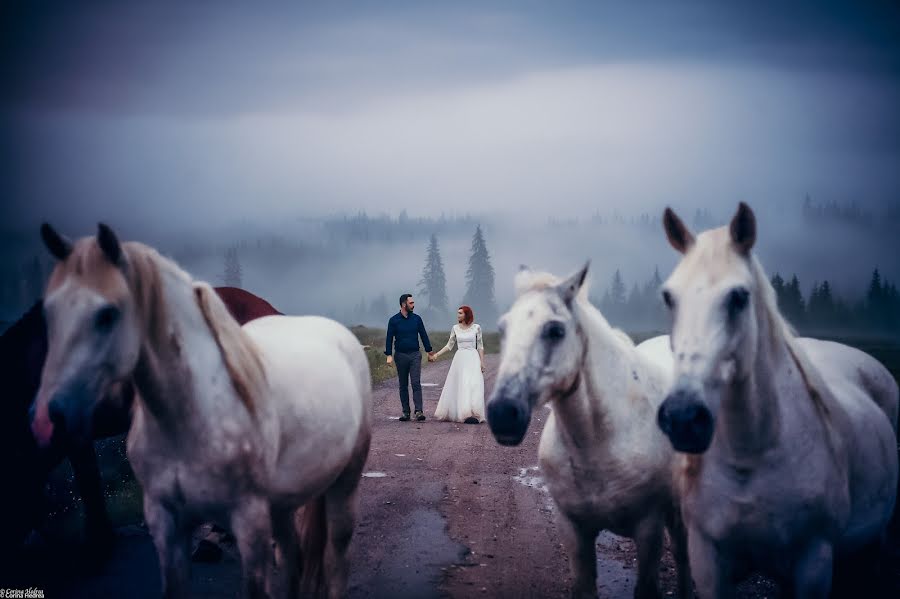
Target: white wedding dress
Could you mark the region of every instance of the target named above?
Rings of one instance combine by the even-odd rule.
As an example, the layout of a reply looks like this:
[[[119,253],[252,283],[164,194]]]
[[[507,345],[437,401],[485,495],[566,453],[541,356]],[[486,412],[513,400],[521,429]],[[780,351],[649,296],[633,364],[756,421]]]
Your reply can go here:
[[[454,325],[446,349],[451,352],[455,344],[458,347],[447,376],[434,416],[439,420],[461,422],[472,416],[480,422],[485,422],[484,387],[484,380],[481,368],[481,360],[478,350],[483,348],[482,332],[480,326],[474,323],[465,329],[458,325]]]

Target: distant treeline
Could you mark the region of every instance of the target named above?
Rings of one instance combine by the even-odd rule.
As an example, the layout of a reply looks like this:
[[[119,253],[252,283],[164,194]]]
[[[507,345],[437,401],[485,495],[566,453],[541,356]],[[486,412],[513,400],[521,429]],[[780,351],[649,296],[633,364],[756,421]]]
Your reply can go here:
[[[771,282],[778,298],[779,309],[798,332],[806,334],[829,333],[885,335],[900,335],[900,293],[893,282],[884,279],[876,268],[866,289],[854,302],[837,296],[828,280],[813,282],[808,294],[804,295],[800,281],[795,274],[787,281],[777,272],[772,277]],[[631,331],[667,330],[669,319],[660,299],[659,290],[662,281],[657,269],[644,284],[633,284],[628,291],[622,272],[616,269],[609,286],[601,296],[592,296],[592,301],[612,324]]]
[[[864,332],[882,334],[900,334],[900,294],[895,284],[882,278],[879,271],[875,268],[866,291],[856,302],[850,302],[835,295],[832,286],[828,281],[814,282],[808,296],[803,296],[798,278],[794,274],[788,282],[777,272],[771,281],[777,295],[780,310],[799,331],[812,333],[819,332]]]
[[[370,216],[364,211],[353,216],[335,217],[324,220],[321,225],[325,238],[328,242],[350,243],[371,243],[375,242],[394,243],[427,239],[433,234],[467,236],[479,221],[470,216],[429,218],[410,218],[404,209],[396,219],[388,215]]]
[[[472,305],[484,326],[493,327],[498,311],[494,294],[494,272],[485,237],[492,227],[483,228],[470,215],[433,218],[410,218],[404,210],[397,216],[360,214],[297,220],[296,232],[275,234],[249,230],[242,236],[240,230],[216,239],[180,238],[176,247],[158,248],[193,273],[199,264],[208,273],[210,264],[219,264],[215,284],[240,285],[263,264],[269,270],[288,269],[304,263],[319,276],[327,275],[327,265],[354,258],[370,244],[423,244],[425,264],[417,290],[420,297],[419,310],[441,320],[452,319],[457,303],[449,301],[438,239],[460,239],[473,235],[464,297],[456,300]],[[898,330],[898,303],[896,286],[875,272],[868,287],[846,298],[834,296],[833,281],[814,282],[811,287],[802,286],[795,276],[788,281],[777,275],[772,278],[782,308],[789,319],[800,331],[849,331],[897,334]],[[621,271],[616,272],[606,291],[592,297],[610,321],[629,330],[664,330],[669,320],[658,299],[660,276],[657,271],[645,281],[628,282]],[[31,246],[7,252],[0,263],[0,320],[14,320],[41,296],[53,262],[41,248],[32,251]],[[820,203],[808,197],[793,208],[811,228],[829,222],[848,227],[887,227],[894,231],[900,223],[900,205],[875,214],[860,207],[856,202]],[[644,213],[627,217],[616,212],[605,215],[598,212],[586,219],[547,219],[547,230],[571,227],[637,227],[657,236],[661,228],[658,215]],[[375,324],[395,309],[396,298],[383,296],[378,288],[365,298],[335,307],[332,315],[352,324]],[[689,220],[695,232],[721,224],[709,209],[697,209]],[[256,289],[261,294],[266,295],[267,289]],[[500,251],[510,251],[506,245]]]

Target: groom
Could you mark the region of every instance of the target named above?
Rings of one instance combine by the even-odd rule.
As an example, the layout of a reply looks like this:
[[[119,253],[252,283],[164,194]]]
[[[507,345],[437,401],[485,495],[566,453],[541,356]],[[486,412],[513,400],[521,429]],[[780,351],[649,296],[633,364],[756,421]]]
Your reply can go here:
[[[425,348],[430,356],[434,353],[421,318],[413,312],[415,304],[411,294],[403,294],[400,298],[400,311],[389,319],[387,330],[386,345],[387,364],[391,365],[396,361],[398,376],[402,414],[399,421],[410,421],[409,390],[409,380],[411,377],[416,421],[426,420],[423,410],[421,380],[421,355],[419,349],[419,335]]]

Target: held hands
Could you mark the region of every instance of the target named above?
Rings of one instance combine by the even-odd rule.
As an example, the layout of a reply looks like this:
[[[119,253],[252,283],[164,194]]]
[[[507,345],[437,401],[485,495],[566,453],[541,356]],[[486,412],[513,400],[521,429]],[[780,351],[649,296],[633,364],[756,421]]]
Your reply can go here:
[[[431,362],[436,362],[437,360],[437,356],[434,352],[430,352],[428,355],[428,361]]]

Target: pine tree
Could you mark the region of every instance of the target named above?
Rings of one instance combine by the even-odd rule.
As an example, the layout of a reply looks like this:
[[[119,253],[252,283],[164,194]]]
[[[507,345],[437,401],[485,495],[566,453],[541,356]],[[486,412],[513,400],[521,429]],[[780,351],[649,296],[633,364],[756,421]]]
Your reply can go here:
[[[799,282],[795,273],[789,282],[785,284],[783,293],[784,301],[783,306],[779,304],[781,310],[784,315],[793,325],[798,326],[803,323],[806,310],[805,304]]]
[[[476,312],[476,316],[484,327],[493,327],[498,316],[494,293],[494,281],[495,275],[481,228],[477,226],[472,241],[471,250],[466,277],[467,288],[464,296],[463,303],[470,306]]]
[[[227,248],[225,255],[224,274],[224,285],[234,287],[242,287],[242,269],[239,261],[238,252],[236,247]]]
[[[419,294],[428,297],[428,307],[442,313],[446,312],[448,301],[446,289],[446,278],[439,248],[437,236],[433,233],[430,239],[422,278],[419,283]]]
[[[630,322],[635,323],[639,322],[642,318],[644,310],[643,298],[638,285],[634,283],[629,294],[627,301],[627,317]]]
[[[867,291],[865,303],[865,309],[868,317],[867,319],[871,324],[876,325],[887,316],[885,309],[885,290],[877,267],[873,272],[871,280]]]
[[[614,304],[623,305],[626,301],[626,290],[623,278],[618,268],[614,273],[610,290],[610,299]]]
[[[625,316],[627,299],[626,296],[626,287],[623,278],[618,268],[613,275],[610,287],[607,293],[605,305],[601,308],[607,319],[616,324],[621,324],[622,320]]]
[[[810,296],[808,308],[809,319],[814,326],[823,327],[831,326],[833,324],[835,312],[835,304],[830,285],[827,280],[820,285],[814,283]]]
[[[785,283],[780,274],[776,272],[771,279],[771,284],[776,294],[779,309],[783,312],[785,311]]]
[[[651,329],[664,327],[666,323],[666,316],[660,294],[660,289],[662,285],[662,280],[657,266],[655,267],[653,275],[649,281],[645,284],[643,292],[643,300],[644,312],[641,317],[646,321],[643,324],[646,329]]]

